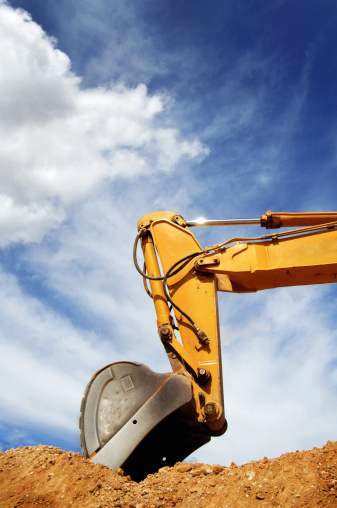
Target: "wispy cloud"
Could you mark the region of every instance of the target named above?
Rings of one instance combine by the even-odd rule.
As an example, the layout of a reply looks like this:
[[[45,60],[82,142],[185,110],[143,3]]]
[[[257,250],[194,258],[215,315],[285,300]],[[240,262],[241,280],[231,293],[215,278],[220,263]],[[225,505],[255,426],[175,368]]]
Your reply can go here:
[[[337,406],[336,402],[337,386],[335,377],[337,362],[335,347],[336,333],[325,309],[326,288],[299,287],[269,291],[264,293],[248,295],[224,295],[220,302],[224,387],[226,411],[229,424],[227,434],[220,439],[221,443],[211,443],[213,460],[217,462],[225,461],[229,465],[233,459],[238,463],[247,462],[247,457],[258,459],[265,455],[271,458],[290,450],[307,449],[322,445],[335,434],[335,423],[337,416]],[[207,450],[201,450],[197,455],[207,461]]]

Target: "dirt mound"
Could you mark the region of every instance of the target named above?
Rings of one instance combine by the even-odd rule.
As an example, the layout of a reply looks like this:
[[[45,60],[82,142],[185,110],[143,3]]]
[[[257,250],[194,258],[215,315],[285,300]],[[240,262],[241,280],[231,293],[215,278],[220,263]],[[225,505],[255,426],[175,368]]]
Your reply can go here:
[[[268,460],[267,458],[240,466],[233,464],[229,467],[214,465],[178,463],[173,467],[165,467],[139,483],[134,482],[119,469],[116,473],[104,466],[91,463],[78,454],[47,446],[41,446],[13,449],[0,453],[0,508],[14,508],[23,506],[96,508],[113,507],[155,508],[160,507],[205,507],[209,508],[293,506],[298,507],[326,507],[337,506],[337,442],[329,442],[323,448],[300,452],[283,454],[280,458]]]

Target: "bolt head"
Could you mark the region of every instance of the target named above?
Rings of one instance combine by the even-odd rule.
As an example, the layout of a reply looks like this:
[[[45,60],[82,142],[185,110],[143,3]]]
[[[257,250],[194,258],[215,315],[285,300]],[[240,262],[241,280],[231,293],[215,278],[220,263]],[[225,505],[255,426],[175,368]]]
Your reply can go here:
[[[160,330],[160,334],[161,338],[165,339],[166,340],[170,338],[171,334],[170,328],[168,327],[164,327]]]
[[[204,410],[205,414],[209,415],[213,414],[216,410],[216,408],[215,403],[211,402],[210,402],[205,405]]]

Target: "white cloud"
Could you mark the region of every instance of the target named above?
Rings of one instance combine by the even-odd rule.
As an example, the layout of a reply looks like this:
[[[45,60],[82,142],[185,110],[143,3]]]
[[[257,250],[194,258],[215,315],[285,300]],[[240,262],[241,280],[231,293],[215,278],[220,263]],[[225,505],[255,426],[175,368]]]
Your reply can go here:
[[[0,3],[0,58],[2,62],[0,73],[0,106],[1,110],[0,131],[2,139],[0,183],[2,191],[0,198],[4,206],[4,212],[0,220],[0,246],[15,241],[39,241],[49,229],[59,226],[68,214],[68,206],[96,192],[104,181],[118,177],[134,177],[160,171],[171,171],[182,158],[201,157],[208,152],[198,140],[184,141],[176,129],[162,126],[158,115],[164,111],[165,97],[148,95],[145,84],[130,89],[120,83],[89,89],[82,89],[79,78],[71,74],[69,58],[55,47],[55,41],[48,37],[38,25],[32,21],[27,13]]]

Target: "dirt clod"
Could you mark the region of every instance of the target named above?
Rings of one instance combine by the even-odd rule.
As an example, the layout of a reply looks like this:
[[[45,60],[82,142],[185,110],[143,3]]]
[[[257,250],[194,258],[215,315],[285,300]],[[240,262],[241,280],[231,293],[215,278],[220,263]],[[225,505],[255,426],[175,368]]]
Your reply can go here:
[[[62,508],[66,507],[83,508],[129,507],[136,508],[183,507],[213,508],[246,507],[337,507],[337,442],[329,442],[323,448],[285,454],[278,458],[269,460],[267,458],[240,466],[233,464],[229,467],[201,464],[177,464],[173,467],[163,467],[156,473],[149,476],[139,483],[133,481],[120,470],[115,472],[102,465],[92,463],[77,454],[46,446],[39,446],[13,449],[0,453],[0,508],[38,507]]]

